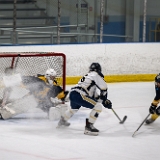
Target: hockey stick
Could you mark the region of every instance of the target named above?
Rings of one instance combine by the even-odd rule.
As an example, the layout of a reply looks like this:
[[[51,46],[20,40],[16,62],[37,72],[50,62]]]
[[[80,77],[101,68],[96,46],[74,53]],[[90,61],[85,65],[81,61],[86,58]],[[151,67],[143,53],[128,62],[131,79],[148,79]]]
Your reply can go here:
[[[17,59],[15,63],[15,67],[14,68],[16,69],[19,61],[20,55],[21,54],[18,54]]]
[[[126,114],[123,118],[123,119],[122,121],[112,107],[113,114],[114,113],[119,120],[120,122],[118,123],[122,124],[126,121],[127,117]]]
[[[136,132],[137,132],[147,119],[150,115],[150,112],[140,125],[137,129],[133,134],[132,136],[133,138]]]

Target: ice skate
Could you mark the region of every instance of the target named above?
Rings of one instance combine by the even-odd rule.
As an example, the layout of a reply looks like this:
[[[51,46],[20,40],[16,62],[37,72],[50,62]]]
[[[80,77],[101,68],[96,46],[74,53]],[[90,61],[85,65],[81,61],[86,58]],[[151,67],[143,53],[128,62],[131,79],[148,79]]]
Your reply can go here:
[[[150,118],[151,119],[147,119],[146,122],[146,124],[150,124],[154,122],[156,120],[154,120]]]
[[[86,124],[84,134],[88,135],[92,135],[97,136],[99,132],[99,130],[94,127],[92,122],[91,124],[88,120],[87,118],[86,120]]]
[[[61,118],[59,122],[58,123],[57,129],[58,128],[60,128],[62,126],[66,126],[67,127],[71,124],[65,120],[64,117],[61,116]]]

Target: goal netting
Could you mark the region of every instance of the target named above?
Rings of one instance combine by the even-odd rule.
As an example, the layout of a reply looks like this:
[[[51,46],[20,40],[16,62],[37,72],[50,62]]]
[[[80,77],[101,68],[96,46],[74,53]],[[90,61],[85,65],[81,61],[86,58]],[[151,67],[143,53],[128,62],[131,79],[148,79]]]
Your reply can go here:
[[[5,76],[5,72],[7,68],[15,70],[14,71],[14,73],[19,73],[23,76],[37,76],[37,74],[39,74],[43,75],[48,68],[52,68],[56,71],[57,75],[57,81],[60,86],[65,90],[65,86],[66,70],[66,58],[65,54],[61,53],[48,53],[42,52],[44,53],[37,52],[31,53],[27,52],[23,52],[13,53],[5,52],[7,53],[0,53],[0,100],[1,98],[2,100],[4,87],[3,78]]]

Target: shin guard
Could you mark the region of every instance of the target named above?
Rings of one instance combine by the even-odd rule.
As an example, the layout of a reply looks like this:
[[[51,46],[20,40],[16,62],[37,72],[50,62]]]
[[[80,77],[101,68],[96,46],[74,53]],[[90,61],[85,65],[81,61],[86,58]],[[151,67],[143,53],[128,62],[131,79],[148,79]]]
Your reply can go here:
[[[97,102],[90,114],[89,118],[89,122],[94,124],[95,122],[102,110],[102,104],[98,102],[98,104]]]

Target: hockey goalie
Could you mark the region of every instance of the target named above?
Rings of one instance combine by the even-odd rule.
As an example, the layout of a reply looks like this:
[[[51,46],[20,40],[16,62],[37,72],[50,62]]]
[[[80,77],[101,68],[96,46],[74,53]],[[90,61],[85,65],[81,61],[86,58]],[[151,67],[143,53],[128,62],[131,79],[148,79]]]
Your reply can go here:
[[[62,90],[58,91],[54,85],[47,85],[44,81],[37,77],[33,76],[22,76],[19,74],[6,74],[3,78],[3,82],[5,86],[3,97],[1,101],[0,111],[0,115],[1,119],[8,119],[13,117],[22,113],[26,113],[29,110],[37,107],[41,109],[48,114],[50,120],[55,120],[60,118],[60,117],[67,108],[68,106],[65,104],[63,104],[62,100],[57,98],[57,96]],[[63,99],[64,101],[64,97],[62,97]]]

